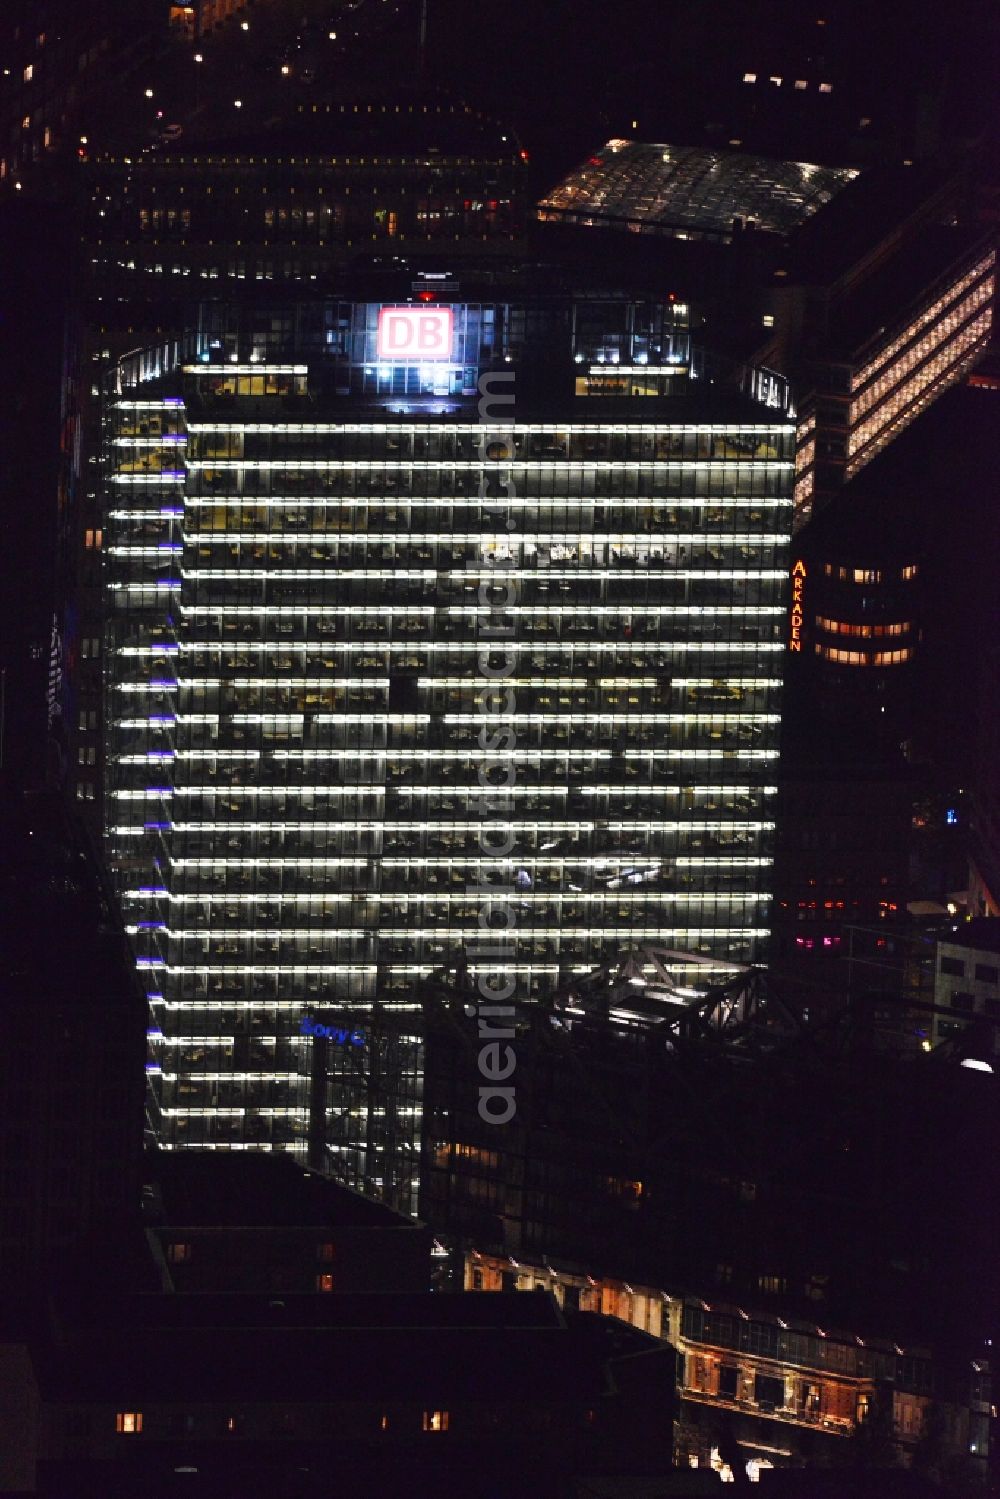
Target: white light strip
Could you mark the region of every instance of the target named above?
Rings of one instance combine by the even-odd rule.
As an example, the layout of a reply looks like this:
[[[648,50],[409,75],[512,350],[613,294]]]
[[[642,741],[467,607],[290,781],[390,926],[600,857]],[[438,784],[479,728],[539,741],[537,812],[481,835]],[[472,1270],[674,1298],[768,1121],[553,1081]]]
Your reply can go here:
[[[450,473],[551,473],[558,470],[574,477],[590,473],[661,472],[673,470],[710,470],[742,462],[752,466],[754,470],[793,468],[793,460],[765,459],[622,459],[618,460],[564,459],[505,459],[494,462],[443,457],[434,459],[398,459],[389,454],[355,460],[329,458],[309,459],[292,457],[273,459],[186,458],[186,466],[191,473],[203,470],[215,471],[340,472],[375,471],[377,475],[444,470]]]
[[[332,528],[328,530],[301,532],[278,531],[252,532],[217,530],[206,532],[184,531],[187,545],[265,545],[275,548],[294,545],[341,544],[352,545],[392,545],[403,551],[410,549],[415,542],[512,547],[530,545],[575,547],[635,546],[647,551],[656,546],[696,545],[772,547],[791,538],[768,532],[738,534],[697,532],[612,534],[603,532],[583,533],[513,533],[487,530],[469,533],[408,531],[403,537],[400,533],[348,532]],[[620,570],[611,563],[606,568],[609,576],[620,576]]]
[[[479,832],[485,829],[507,830],[548,834],[555,832],[595,832],[596,823],[580,821],[514,821],[510,819],[495,818],[488,821],[462,822],[339,821],[275,822],[229,820],[221,822],[172,823],[172,832],[219,832],[238,833],[251,831],[324,832],[339,830],[349,831],[424,832],[439,834],[443,832]],[[640,831],[650,833],[669,831],[726,831],[737,832],[773,830],[774,822],[723,821],[694,822],[614,821],[602,825],[611,832]],[[135,830],[126,826],[111,831],[128,833]]]
[[[474,435],[494,441],[496,430],[487,423],[448,423],[446,429],[432,423],[280,423],[242,422],[208,423],[191,421],[187,423],[189,431],[225,433],[349,434],[375,434],[392,437],[400,434],[439,437],[442,432]],[[627,433],[670,436],[679,433],[712,434],[769,434],[786,437],[794,432],[794,422],[773,421],[768,423],[689,424],[685,423],[628,424],[586,423],[533,424],[518,423],[504,424],[503,436],[523,434],[548,435]],[[231,373],[236,366],[217,366],[215,373]],[[307,373],[304,367],[282,367],[285,372]],[[251,373],[263,373],[265,366],[255,365],[249,368]],[[206,365],[193,366],[197,372],[204,372]]]
[[[232,363],[211,364],[203,361],[202,363],[182,365],[182,373],[186,375],[209,375],[214,377],[234,375],[274,375],[281,374],[308,375],[308,366],[300,364],[291,365],[254,363],[246,364]]]
[[[185,495],[184,500],[186,509],[238,510],[242,511],[308,508],[340,510],[418,508],[496,509],[491,497],[451,495],[418,495],[398,491],[377,496],[350,494],[319,496],[289,495],[285,496],[230,493],[212,497]],[[717,496],[700,498],[675,496],[662,489],[642,497],[611,495],[558,495],[503,498],[503,509],[529,511],[546,507],[565,511],[572,507],[589,507],[599,504],[616,508],[649,510],[658,507],[698,510],[731,509],[792,508],[793,498],[780,496],[758,497]],[[582,534],[600,536],[599,532]],[[140,517],[146,512],[134,512]]]
[[[240,581],[251,579],[284,581],[319,580],[336,583],[361,580],[438,580],[446,577],[454,581],[484,579],[497,585],[516,581],[649,580],[649,570],[616,568],[609,574],[608,567],[575,569],[570,571],[551,569],[518,569],[459,567],[443,570],[431,568],[325,568],[259,568],[240,566],[230,568],[200,567],[194,564],[181,567],[181,578],[218,581],[229,579]],[[669,569],[668,577],[680,581],[774,581],[787,579],[787,569],[678,569]],[[151,555],[164,556],[162,552],[154,548]]]

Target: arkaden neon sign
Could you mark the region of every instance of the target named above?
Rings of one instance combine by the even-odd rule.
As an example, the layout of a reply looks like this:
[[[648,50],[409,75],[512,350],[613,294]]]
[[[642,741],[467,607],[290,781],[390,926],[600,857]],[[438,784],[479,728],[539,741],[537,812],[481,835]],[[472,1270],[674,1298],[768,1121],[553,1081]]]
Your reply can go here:
[[[804,618],[803,602],[804,598],[804,583],[806,575],[806,565],[800,558],[794,563],[791,574],[792,586],[792,599],[789,622],[789,650],[795,652],[802,652],[802,630]]]

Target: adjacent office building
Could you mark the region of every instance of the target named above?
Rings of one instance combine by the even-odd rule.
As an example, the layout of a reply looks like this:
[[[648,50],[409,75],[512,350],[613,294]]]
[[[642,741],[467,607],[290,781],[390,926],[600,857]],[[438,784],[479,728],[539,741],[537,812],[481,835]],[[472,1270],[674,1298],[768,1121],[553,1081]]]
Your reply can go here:
[[[742,152],[612,139],[546,195],[537,206],[541,222],[656,237],[692,303],[692,317],[708,319],[746,359],[792,378],[797,397],[795,526],[804,524],[943,393],[969,373],[989,348],[995,280],[995,229],[972,215],[964,166],[904,162],[863,168],[776,159]],[[677,242],[698,241],[698,262],[689,259],[689,246]]]
[[[152,1059],[161,1137],[167,1144],[307,1149],[309,1012],[352,1016],[360,1042],[375,1007],[418,1015],[418,982],[480,939],[484,884],[510,886],[516,929],[504,963],[469,956],[471,971],[505,967],[526,999],[643,941],[670,944],[678,981],[700,959],[726,975],[753,957],[766,937],[794,431],[783,384],[712,361],[691,344],[680,310],[660,298],[584,295],[503,301],[429,277],[369,300],[314,302],[243,319],[215,308],[191,339],[123,361],[108,403],[105,457],[107,838],[152,1006]],[[498,733],[502,752],[483,778],[483,725]],[[514,404],[481,403],[481,373]]]

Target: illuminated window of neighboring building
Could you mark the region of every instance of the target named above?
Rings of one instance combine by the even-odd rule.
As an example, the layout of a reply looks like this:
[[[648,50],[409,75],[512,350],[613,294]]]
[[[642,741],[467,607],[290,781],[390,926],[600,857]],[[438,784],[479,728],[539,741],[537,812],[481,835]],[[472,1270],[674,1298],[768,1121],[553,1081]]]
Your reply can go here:
[[[334,1288],[334,1279],[332,1274],[325,1273],[316,1276],[316,1289],[320,1292],[332,1292]]]
[[[918,566],[914,564],[903,567],[900,576],[902,581],[910,580],[918,575]]]
[[[864,1421],[868,1416],[870,1408],[870,1397],[868,1393],[863,1392],[858,1395],[856,1410],[856,1418],[859,1423]]]
[[[768,1294],[781,1294],[788,1288],[785,1278],[775,1275],[763,1275],[758,1277],[758,1286],[761,1291]]]
[[[169,1244],[167,1250],[167,1258],[170,1263],[183,1263],[191,1261],[192,1247],[189,1243],[182,1243],[178,1242]]]
[[[380,1420],[380,1429],[384,1431],[388,1430],[390,1423],[388,1414],[383,1413]]]
[[[875,666],[904,663],[912,658],[913,652],[911,648],[903,648],[898,650],[890,651],[876,652],[873,660]]]
[[[317,1258],[320,1262],[329,1264],[333,1262],[334,1258],[334,1244],[331,1242],[325,1242],[317,1245]]]
[[[838,664],[857,665],[868,665],[868,656],[863,652],[849,651],[817,643],[814,651],[822,658]]]
[[[448,1430],[449,1420],[449,1412],[440,1410],[423,1412],[423,1431],[428,1432],[444,1432]]]
[[[801,1387],[801,1401],[804,1414],[818,1414],[821,1407],[821,1388],[818,1384],[810,1383],[803,1383]]]
[[[774,327],[775,319],[773,315],[769,314],[764,314],[762,317],[762,325],[767,328],[771,328]]]
[[[116,1430],[120,1433],[138,1433],[142,1431],[142,1412],[118,1412],[116,1418]]]

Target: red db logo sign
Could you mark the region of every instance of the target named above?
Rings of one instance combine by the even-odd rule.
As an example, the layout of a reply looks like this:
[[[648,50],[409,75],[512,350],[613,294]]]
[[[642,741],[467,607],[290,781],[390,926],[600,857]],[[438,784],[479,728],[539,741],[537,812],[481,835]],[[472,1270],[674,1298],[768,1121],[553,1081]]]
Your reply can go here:
[[[379,359],[405,359],[419,361],[451,359],[453,316],[451,308],[382,307],[379,313],[377,340],[377,354]]]

